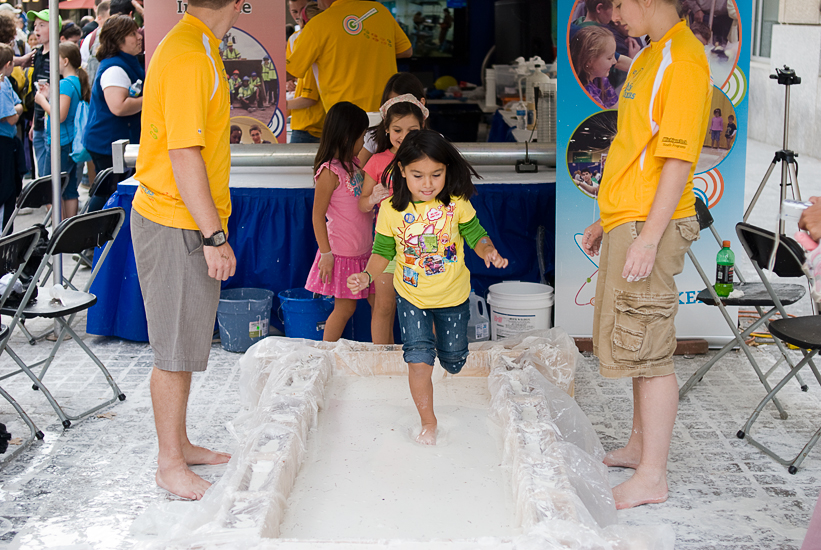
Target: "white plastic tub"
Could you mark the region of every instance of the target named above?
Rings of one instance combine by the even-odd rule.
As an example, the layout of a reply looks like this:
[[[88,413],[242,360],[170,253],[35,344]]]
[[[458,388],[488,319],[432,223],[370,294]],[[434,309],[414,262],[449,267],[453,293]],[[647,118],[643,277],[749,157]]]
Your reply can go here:
[[[520,334],[536,330],[546,330],[552,328],[552,310],[554,302],[554,290],[551,286],[527,282],[504,282],[491,285],[488,290],[487,302],[490,311],[491,339],[495,341],[501,339],[515,337]]]

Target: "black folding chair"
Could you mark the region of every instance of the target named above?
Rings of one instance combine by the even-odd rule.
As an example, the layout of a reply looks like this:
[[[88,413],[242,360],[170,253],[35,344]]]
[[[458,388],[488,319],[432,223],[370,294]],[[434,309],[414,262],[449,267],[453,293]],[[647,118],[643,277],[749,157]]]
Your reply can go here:
[[[817,430],[796,457],[792,459],[785,459],[752,437],[750,433],[752,426],[769,401],[775,400],[775,396],[804,366],[809,365],[817,381],[821,385],[821,375],[812,360],[821,349],[821,316],[815,315],[806,317],[786,318],[772,321],[769,325],[770,333],[778,339],[800,348],[804,353],[804,358],[797,364],[793,366],[789,372],[767,395],[758,405],[742,429],[737,432],[738,439],[745,439],[781,464],[788,467],[788,473],[793,474],[797,473],[798,468],[821,436],[821,427]]]
[[[0,306],[6,303],[36,245],[42,229],[38,227],[33,227],[12,235],[0,238],[0,275],[12,274],[5,290],[0,298]],[[22,444],[12,452],[6,455],[0,462],[1,467],[25,450],[36,438],[42,440],[44,436],[28,415],[11,395],[0,386],[0,395],[7,400],[30,430],[30,434]],[[0,342],[6,343],[12,332],[8,326],[0,325]],[[1,376],[0,380],[3,380],[9,376]]]
[[[678,392],[681,400],[725,354],[737,346],[743,351],[763,386],[769,392],[771,388],[767,378],[779,363],[765,374],[759,366],[746,342],[747,338],[761,326],[766,325],[771,317],[777,313],[786,314],[782,306],[794,303],[802,298],[806,290],[803,286],[792,284],[772,284],[767,281],[763,283],[755,283],[745,282],[739,270],[734,272],[740,282],[734,284],[734,290],[741,291],[742,297],[719,297],[716,293],[711,280],[701,267],[692,251],[687,252],[706,286],[698,295],[697,299],[705,304],[718,307],[734,337],[691,376]],[[742,332],[727,310],[727,306],[754,307],[759,314],[759,318]],[[787,277],[805,276],[799,267],[804,258],[800,248],[792,239],[788,239],[802,255],[802,259],[795,258],[790,261],[783,259],[779,267],[779,275]],[[710,228],[720,247],[722,241],[713,227],[713,218],[706,206],[701,200],[697,198],[696,203],[697,216],[702,229]],[[776,398],[774,402],[782,418],[786,419],[788,415]],[[782,360],[791,361],[781,343],[777,342],[782,353]],[[798,261],[798,275],[794,272],[795,261]],[[739,235],[744,247],[744,239]],[[806,386],[801,382],[803,388],[806,392]],[[768,255],[772,247],[767,250]],[[783,256],[785,252],[778,252]]]
[[[105,245],[98,261],[82,291],[70,291],[61,300],[47,299],[44,295],[31,305],[28,300],[33,292],[34,282],[29,288],[20,306],[16,309],[1,307],[0,313],[12,316],[9,331],[22,319],[39,318],[54,319],[61,327],[48,358],[28,366],[8,345],[8,338],[0,344],[0,353],[4,348],[19,367],[13,374],[24,372],[33,382],[33,389],[42,391],[62,422],[64,428],[68,428],[73,420],[79,420],[125,397],[104,365],[71,327],[76,314],[93,306],[98,299],[88,291],[105,259],[125,219],[125,212],[121,207],[106,210],[80,215],[64,220],[55,230],[45,254],[38,268],[33,281],[38,281],[55,254],[68,254],[77,253],[88,248]],[[54,398],[42,381],[53,361],[67,332],[102,372],[113,392],[113,398],[72,416],[66,413]],[[42,365],[39,376],[35,375],[32,369]]]
[[[22,208],[38,208],[53,204],[53,197],[51,181],[51,175],[36,179],[32,181],[23,188],[17,199],[14,210],[9,221],[3,229],[0,236],[5,236],[11,233],[13,229],[14,221]],[[64,172],[60,174],[61,180],[61,189],[64,190],[68,182],[68,174]],[[42,224],[48,226],[51,217],[49,212],[44,218]]]
[[[78,214],[83,214],[87,213],[93,198],[96,197],[110,196],[112,184],[117,178],[118,174],[114,173],[113,168],[107,168],[97,173],[96,177],[89,190],[89,199],[85,203]],[[77,262],[71,274],[65,279],[65,283],[71,288],[77,290],[73,283],[73,279],[81,266],[91,267],[93,263],[93,249],[88,249],[81,252],[75,256]],[[116,188],[116,181],[113,186]]]

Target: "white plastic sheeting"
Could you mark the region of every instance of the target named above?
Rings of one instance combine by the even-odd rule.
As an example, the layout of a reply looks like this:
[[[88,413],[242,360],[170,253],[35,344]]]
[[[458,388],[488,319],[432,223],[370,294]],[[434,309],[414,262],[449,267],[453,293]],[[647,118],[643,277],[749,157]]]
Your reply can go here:
[[[474,548],[614,550],[673,550],[674,536],[671,528],[664,526],[627,527],[618,525],[606,467],[601,462],[605,453],[589,421],[571,397],[578,354],[571,338],[559,328],[522,335],[515,339],[471,345],[471,354],[461,376],[487,376],[491,398],[490,417],[502,427],[503,456],[516,503],[516,518],[523,535],[506,539],[484,537],[468,540],[309,541],[277,539],[287,499],[305,455],[307,437],[324,402],[326,384],[331,376],[365,376],[407,373],[400,346],[381,346],[343,341],[334,344],[282,338],[267,338],[252,346],[241,359],[241,400],[248,410],[230,423],[230,430],[240,443],[224,474],[199,503],[170,503],[149,509],[133,523],[132,532],[143,538],[145,548],[364,548],[453,549]]]

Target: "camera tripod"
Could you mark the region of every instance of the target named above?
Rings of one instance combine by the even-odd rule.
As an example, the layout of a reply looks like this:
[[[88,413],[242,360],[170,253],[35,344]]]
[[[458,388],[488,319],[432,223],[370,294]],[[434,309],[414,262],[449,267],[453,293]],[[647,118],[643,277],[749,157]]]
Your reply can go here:
[[[794,199],[801,200],[798,184],[798,165],[796,161],[797,154],[788,148],[789,132],[790,100],[790,86],[801,84],[801,78],[795,75],[795,71],[785,65],[782,69],[775,68],[776,74],[770,75],[771,79],[777,80],[779,85],[785,86],[785,101],[783,139],[782,149],[776,152],[773,159],[762,180],[750,204],[744,214],[743,221],[747,222],[749,217],[777,164],[781,163],[781,172],[779,213],[786,197],[787,187],[791,187]],[[776,233],[777,240],[784,231],[785,221],[779,217],[779,223]],[[773,251],[773,256],[777,247],[777,243]]]

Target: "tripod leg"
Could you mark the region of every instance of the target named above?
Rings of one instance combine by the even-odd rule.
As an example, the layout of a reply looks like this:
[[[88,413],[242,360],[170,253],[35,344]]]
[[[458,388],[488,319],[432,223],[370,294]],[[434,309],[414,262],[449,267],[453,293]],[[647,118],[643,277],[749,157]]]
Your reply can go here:
[[[746,223],[752,211],[764,188],[776,165],[777,161],[777,156],[772,162],[764,176],[753,198],[744,215],[743,220]]]
[[[796,167],[794,161],[788,164],[791,179],[794,190],[795,200],[802,201],[800,191],[798,184],[798,181]]]

